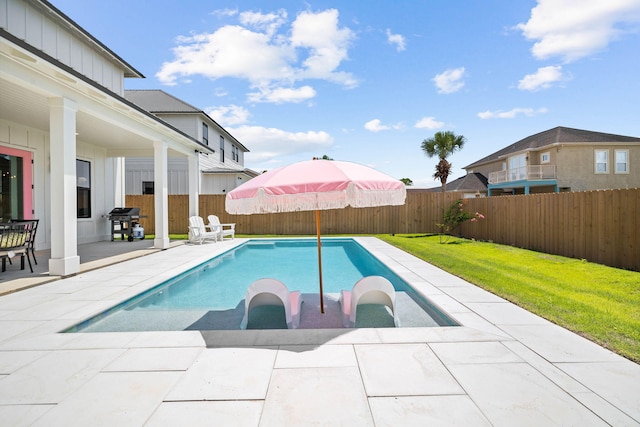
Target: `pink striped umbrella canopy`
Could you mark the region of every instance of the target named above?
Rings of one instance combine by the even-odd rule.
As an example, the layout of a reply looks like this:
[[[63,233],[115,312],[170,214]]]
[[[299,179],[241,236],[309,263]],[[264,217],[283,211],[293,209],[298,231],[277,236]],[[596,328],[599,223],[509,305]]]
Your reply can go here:
[[[356,208],[392,205],[404,205],[406,196],[406,189],[404,183],[372,168],[351,162],[327,160],[311,160],[296,163],[269,171],[252,179],[229,192],[226,197],[225,206],[226,211],[231,214],[245,214],[291,212],[315,210],[318,246],[318,256],[320,287],[320,309],[324,314],[320,229],[320,210],[335,209],[351,206]]]

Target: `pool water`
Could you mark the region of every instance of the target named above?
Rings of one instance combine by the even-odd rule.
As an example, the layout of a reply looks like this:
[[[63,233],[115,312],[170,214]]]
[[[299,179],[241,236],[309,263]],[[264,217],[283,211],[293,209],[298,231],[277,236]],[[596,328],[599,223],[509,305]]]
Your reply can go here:
[[[239,324],[244,312],[244,299],[247,288],[255,280],[266,277],[276,278],[281,281],[291,290],[300,290],[302,294],[319,294],[319,281],[317,251],[317,241],[313,239],[254,239],[241,245],[169,280],[64,332],[139,331],[152,330],[219,329],[239,329]],[[456,325],[453,321],[416,293],[411,287],[353,239],[339,238],[322,239],[323,290],[330,300],[336,300],[341,290],[350,290],[357,281],[365,276],[378,275],[385,277],[392,282],[397,293],[398,313],[403,305],[407,314],[412,313],[402,321],[403,326],[429,326]]]

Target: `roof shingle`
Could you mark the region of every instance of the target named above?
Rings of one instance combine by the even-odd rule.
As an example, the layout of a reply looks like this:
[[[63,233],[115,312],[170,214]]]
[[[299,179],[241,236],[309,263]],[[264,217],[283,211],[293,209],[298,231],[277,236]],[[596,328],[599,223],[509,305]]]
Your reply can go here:
[[[536,150],[554,144],[577,144],[592,143],[605,144],[628,143],[640,143],[640,138],[606,133],[583,130],[564,127],[557,127],[552,129],[529,136],[477,161],[463,168],[465,169],[472,168],[475,166],[493,161],[511,154],[528,150]]]

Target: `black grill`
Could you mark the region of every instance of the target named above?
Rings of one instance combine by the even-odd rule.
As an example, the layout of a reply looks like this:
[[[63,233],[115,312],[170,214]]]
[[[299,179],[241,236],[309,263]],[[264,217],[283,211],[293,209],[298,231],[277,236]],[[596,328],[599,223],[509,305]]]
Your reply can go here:
[[[124,240],[124,236],[128,235],[128,241],[134,241],[133,232],[133,228],[137,225],[140,218],[140,208],[134,207],[119,207],[113,209],[109,214],[108,218],[111,222],[111,241],[114,241],[114,235],[119,234],[122,240]],[[118,226],[116,230],[116,225]]]

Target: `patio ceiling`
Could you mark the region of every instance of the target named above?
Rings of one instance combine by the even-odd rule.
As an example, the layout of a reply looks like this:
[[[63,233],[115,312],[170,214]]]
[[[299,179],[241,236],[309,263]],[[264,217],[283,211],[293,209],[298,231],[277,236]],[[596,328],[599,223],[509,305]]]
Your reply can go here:
[[[49,98],[58,97],[65,97],[77,103],[76,126],[77,140],[106,148],[108,157],[154,157],[154,141],[164,141],[169,143],[169,156],[183,156],[198,150],[206,152],[207,148],[198,142],[167,125],[159,119],[129,103],[124,99],[107,93],[94,83],[88,82],[80,76],[60,69],[31,52],[19,49],[9,41],[0,37],[0,118],[49,133]]]

